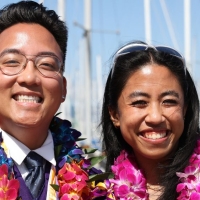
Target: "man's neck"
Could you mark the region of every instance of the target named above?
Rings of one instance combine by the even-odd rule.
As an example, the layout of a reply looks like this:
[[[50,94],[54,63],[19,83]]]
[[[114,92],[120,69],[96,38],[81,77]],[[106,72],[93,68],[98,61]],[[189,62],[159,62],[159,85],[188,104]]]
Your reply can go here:
[[[48,127],[42,129],[42,128],[38,130],[38,128],[33,127],[35,128],[29,127],[29,128],[17,126],[9,128],[7,128],[1,127],[2,130],[9,134],[13,137],[15,138],[26,146],[30,149],[33,150],[38,148],[42,146],[42,145],[46,139],[48,134]]]

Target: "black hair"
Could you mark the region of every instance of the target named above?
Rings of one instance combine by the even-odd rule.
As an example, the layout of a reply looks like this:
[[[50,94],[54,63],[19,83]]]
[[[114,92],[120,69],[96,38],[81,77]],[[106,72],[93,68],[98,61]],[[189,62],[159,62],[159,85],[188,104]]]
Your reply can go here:
[[[169,166],[162,166],[167,168],[166,173],[160,177],[161,185],[165,188],[163,193],[160,198],[163,200],[175,200],[177,196],[176,190],[176,186],[178,182],[178,178],[176,175],[176,171],[182,171],[187,165],[190,157],[195,147],[196,142],[199,137],[199,101],[197,92],[193,81],[188,71],[185,67],[183,61],[176,57],[166,53],[158,51],[152,48],[149,48],[144,51],[137,51],[120,56],[116,60],[110,71],[105,88],[102,109],[101,123],[100,124],[102,128],[103,148],[107,156],[106,170],[109,171],[111,166],[116,158],[120,153],[120,151],[124,149],[129,152],[132,152],[132,148],[127,143],[122,136],[120,129],[115,128],[110,118],[109,110],[108,108],[110,107],[116,110],[117,108],[117,102],[124,87],[127,81],[132,74],[147,64],[152,64],[153,63],[167,67],[177,78],[182,88],[184,95],[184,102],[187,107],[184,123],[184,129],[179,141],[179,144],[176,152],[171,159]],[[143,42],[136,41],[137,44],[147,44]]]
[[[59,17],[54,10],[49,10],[41,4],[36,3],[38,2],[30,1],[21,1],[17,3],[13,3],[6,6],[0,10],[0,33],[11,26],[19,23],[38,24],[44,27],[53,35],[59,46],[62,52],[63,59],[63,63],[65,62],[66,52],[67,47],[68,31],[66,26],[64,22],[61,19],[60,21]]]

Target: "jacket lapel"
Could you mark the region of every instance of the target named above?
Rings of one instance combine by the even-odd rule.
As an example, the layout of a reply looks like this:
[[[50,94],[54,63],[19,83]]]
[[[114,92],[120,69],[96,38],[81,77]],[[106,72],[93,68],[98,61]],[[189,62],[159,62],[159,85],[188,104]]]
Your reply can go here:
[[[26,185],[24,180],[21,175],[21,174],[18,169],[16,165],[14,165],[13,170],[15,178],[16,179],[18,180],[20,184],[19,193],[19,197],[20,197],[24,200],[34,200],[34,198],[33,198],[31,193]],[[43,189],[39,195],[35,200],[44,200],[46,199],[47,189],[48,184],[49,176],[51,165],[49,162],[46,162],[45,171],[45,182],[43,188]]]

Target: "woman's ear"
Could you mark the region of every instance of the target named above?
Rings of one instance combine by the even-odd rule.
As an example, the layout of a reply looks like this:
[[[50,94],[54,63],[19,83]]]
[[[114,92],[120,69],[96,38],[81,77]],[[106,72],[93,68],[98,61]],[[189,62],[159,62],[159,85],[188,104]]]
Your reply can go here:
[[[185,117],[187,111],[187,107],[189,106],[185,105],[183,109],[183,115],[185,120]]]
[[[118,112],[114,109],[110,107],[108,108],[109,110],[110,118],[113,123],[113,125],[117,128],[121,127],[120,126],[119,116]]]

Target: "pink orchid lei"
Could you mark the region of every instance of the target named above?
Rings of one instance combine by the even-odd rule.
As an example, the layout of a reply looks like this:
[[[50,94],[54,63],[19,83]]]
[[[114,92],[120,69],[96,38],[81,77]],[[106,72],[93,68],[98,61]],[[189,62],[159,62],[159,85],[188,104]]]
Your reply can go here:
[[[112,171],[115,174],[114,179],[110,179],[110,182],[113,186],[114,196],[121,199],[125,200],[134,199],[143,200],[147,200],[148,198],[148,194],[146,188],[146,180],[142,172],[137,166],[135,161],[134,160],[133,156],[128,155],[127,151],[122,151],[115,161],[113,166],[111,167]]]
[[[139,169],[133,156],[129,155],[124,149],[117,158],[111,168],[115,178],[104,181],[104,184],[99,185],[99,189],[107,191],[106,196],[106,200],[148,200],[149,196],[146,186],[146,180],[144,176],[142,171]],[[178,194],[177,200],[195,200],[200,199],[200,140],[198,140],[197,145],[189,161],[189,165],[184,169],[184,172],[177,172],[176,174],[179,178],[179,182],[180,182],[177,186],[176,190]]]
[[[129,155],[124,149],[117,158],[114,163],[111,167],[112,172],[114,176],[112,178],[104,180],[104,183],[100,182],[94,187],[93,194],[95,196],[94,200],[97,197],[105,197],[102,199],[111,200],[148,200],[149,195],[148,194],[146,187],[146,180],[142,172],[138,167],[136,163],[133,155]]]
[[[177,176],[180,178],[180,182],[177,186],[176,190],[179,194],[177,200],[195,200],[200,199],[200,140],[198,140],[197,143],[197,145],[189,161],[189,165],[185,168],[183,173],[181,172],[177,172]]]

